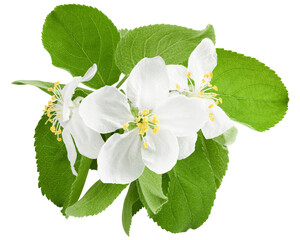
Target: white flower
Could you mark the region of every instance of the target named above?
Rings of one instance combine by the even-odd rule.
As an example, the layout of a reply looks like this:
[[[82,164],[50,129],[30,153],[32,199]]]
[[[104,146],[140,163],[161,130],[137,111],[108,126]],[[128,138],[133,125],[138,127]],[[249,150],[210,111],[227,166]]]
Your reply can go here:
[[[216,137],[222,134],[233,127],[233,123],[221,108],[216,105],[222,103],[222,99],[217,97],[219,95],[214,91],[218,91],[217,86],[212,86],[210,83],[212,76],[213,78],[212,72],[217,64],[217,56],[215,47],[212,41],[206,38],[199,44],[191,54],[188,61],[188,68],[181,65],[168,65],[167,67],[170,80],[170,89],[174,92],[178,92],[189,97],[198,97],[206,106],[206,115],[208,120],[202,129],[203,134],[208,139]]]
[[[76,77],[62,89],[57,81],[53,88],[49,88],[48,91],[53,93],[53,95],[47,106],[45,106],[45,113],[49,118],[46,123],[51,122],[52,124],[50,130],[57,136],[57,140],[60,141],[63,139],[66,147],[73,174],[78,175],[73,167],[77,157],[77,153],[74,141],[80,154],[89,158],[96,159],[104,142],[100,134],[87,127],[82,120],[79,114],[79,106],[83,98],[78,96],[74,101],[72,98],[76,88],[82,82],[91,80],[97,71],[97,66],[94,64],[86,73],[83,77]],[[62,125],[63,130],[60,129]],[[62,139],[61,139],[60,135],[62,135]]]
[[[89,95],[83,100],[79,109],[79,113],[87,126],[100,133],[110,133],[122,128],[125,130],[123,134],[116,133],[110,137],[101,149],[98,159],[98,170],[102,181],[106,183],[119,183],[123,184],[132,182],[140,176],[146,166],[151,170],[159,174],[167,172],[175,165],[179,155],[179,146],[177,137],[183,137],[192,135],[197,133],[204,124],[205,120],[200,111],[194,110],[201,108],[202,103],[196,99],[179,96],[181,95],[169,97],[169,81],[165,63],[161,57],[144,58],[135,66],[126,82],[126,91],[129,101],[126,96],[116,88],[108,86],[102,88]],[[182,150],[190,150],[187,147]]]

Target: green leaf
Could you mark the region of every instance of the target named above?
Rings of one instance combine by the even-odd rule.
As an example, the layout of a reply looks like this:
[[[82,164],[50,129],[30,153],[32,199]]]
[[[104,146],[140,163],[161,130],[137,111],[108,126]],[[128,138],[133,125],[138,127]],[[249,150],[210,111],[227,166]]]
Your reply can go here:
[[[78,175],[75,179],[72,185],[68,200],[64,205],[63,210],[62,208],[62,213],[65,214],[65,212],[66,208],[72,205],[76,202],[77,202],[80,196],[86,180],[90,167],[91,164],[93,160],[83,156],[81,156],[81,157],[78,170]]]
[[[152,58],[150,57],[160,56],[165,60],[166,64],[180,64],[184,63],[195,48],[204,38],[209,38],[215,41],[215,34],[212,25],[208,25],[204,30],[200,31],[172,25],[165,25],[162,24],[158,25],[151,25],[138,28],[128,31],[124,37],[120,41],[117,47],[116,54],[116,63],[120,70],[126,75],[128,75],[136,64],[145,57]]]
[[[197,135],[199,135],[199,139],[198,141],[202,140],[202,145],[206,156],[209,161],[212,170],[215,178],[216,187],[219,188],[219,187],[226,172],[228,165],[229,160],[228,155],[228,150],[226,146],[219,143],[213,139],[205,139],[205,138],[201,132]]]
[[[258,131],[263,131],[267,130],[279,122],[284,116],[287,110],[288,97],[288,93],[285,87],[275,72],[257,60],[237,53],[221,49],[217,49],[218,59],[218,64],[214,71],[214,76],[211,83],[217,85],[219,89],[219,93],[223,100],[223,102],[220,106],[227,114],[231,118],[234,120],[244,124]]]
[[[82,217],[86,216],[95,215],[105,210],[118,196],[127,185],[113,184],[107,184],[103,183],[99,180],[92,186],[80,200],[71,206],[66,209],[66,214],[70,216],[78,217]]]
[[[40,89],[46,93],[50,95],[53,95],[53,93],[48,91],[49,88],[53,87],[54,83],[48,82],[39,81],[35,80],[18,80],[20,81],[16,81],[12,82],[12,84],[19,85],[31,85],[36,87]],[[76,98],[78,96],[85,97],[91,93],[92,91],[83,88],[77,87],[73,96],[73,98]],[[62,88],[66,85],[64,84],[60,84],[61,88]]]
[[[214,202],[216,190],[214,174],[210,165],[210,163],[205,153],[202,139],[199,136],[196,146],[196,151],[186,159],[178,161],[175,167],[169,172],[170,182],[168,197],[168,202],[164,205],[159,213],[155,215],[148,211],[149,214],[160,227],[174,233],[187,231],[189,228],[196,229],[205,222],[209,215]]]
[[[132,222],[132,218],[143,206],[139,198],[138,190],[137,189],[136,182],[132,182],[130,185],[129,189],[127,194],[123,205],[122,220],[123,228],[127,235],[129,236],[131,224]]]
[[[126,29],[120,29],[119,31],[121,39],[122,38],[126,35],[129,30],[125,28]]]
[[[48,120],[47,116],[43,116],[39,122],[36,128],[35,133],[35,147],[37,163],[37,166],[39,174],[39,186],[41,189],[43,195],[44,195],[56,205],[61,207],[68,201],[69,197],[70,190],[75,179],[75,177],[72,173],[65,146],[63,142],[58,142],[55,135],[50,131],[50,125],[44,123]]]
[[[112,22],[101,12],[95,8],[79,5],[63,5],[56,7],[47,17],[43,29],[42,39],[44,47],[51,55],[53,65],[67,70],[74,76],[83,76],[88,69],[95,63],[98,65],[98,72],[92,80],[83,84],[96,89],[107,85],[111,85],[119,80],[120,72],[116,66],[114,58],[115,50],[120,38],[120,34]]]
[[[219,143],[219,144],[228,146],[234,143],[236,139],[236,137],[238,133],[238,131],[236,127],[232,127],[232,128],[226,131],[226,132],[221,135],[217,137],[213,138],[213,140]]]
[[[165,203],[167,203],[168,199],[165,195],[163,191],[162,175],[157,174],[153,172],[147,168],[146,167],[143,173],[136,182],[137,185],[140,198],[143,204],[155,214],[157,214]]]

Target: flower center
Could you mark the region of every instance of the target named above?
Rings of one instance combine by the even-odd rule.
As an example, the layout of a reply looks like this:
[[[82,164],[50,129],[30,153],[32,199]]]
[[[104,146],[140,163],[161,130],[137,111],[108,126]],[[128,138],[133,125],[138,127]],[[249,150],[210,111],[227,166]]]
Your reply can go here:
[[[158,122],[159,124],[158,115],[153,114],[151,111],[147,110],[142,110],[144,111],[139,112],[137,116],[135,116],[135,120],[132,122],[128,122],[123,125],[123,129],[129,131],[134,130],[132,129],[138,128],[139,130],[139,135],[141,139],[143,142],[143,146],[146,148],[148,148],[148,144],[145,139],[147,132],[148,132],[150,128],[155,135],[159,130],[159,127]]]
[[[209,109],[212,109],[215,105],[222,104],[223,100],[222,99],[217,97],[218,93],[214,92],[211,91],[218,91],[218,87],[215,85],[213,86],[210,82],[213,76],[212,72],[209,73],[204,75],[201,83],[199,88],[197,88],[196,90],[194,81],[190,78],[191,74],[189,71],[187,74],[187,79],[189,87],[189,89],[186,89],[182,91],[183,94],[189,97],[196,97],[204,99],[210,99],[214,101],[215,102],[208,106]],[[209,118],[213,123],[215,120],[214,116],[213,118],[213,113],[209,113]],[[179,84],[176,84],[176,89],[180,90],[180,88]]]
[[[61,91],[62,90],[59,84],[59,82],[55,82],[53,87],[48,89],[48,91],[53,93],[51,99],[45,107],[44,114],[47,115],[48,119],[45,124],[49,122],[53,125],[50,127],[50,131],[56,135],[57,137],[57,141],[61,141],[62,140],[60,136],[62,131],[61,129],[61,125],[59,119],[61,118],[61,114],[63,109],[63,100],[62,96]]]

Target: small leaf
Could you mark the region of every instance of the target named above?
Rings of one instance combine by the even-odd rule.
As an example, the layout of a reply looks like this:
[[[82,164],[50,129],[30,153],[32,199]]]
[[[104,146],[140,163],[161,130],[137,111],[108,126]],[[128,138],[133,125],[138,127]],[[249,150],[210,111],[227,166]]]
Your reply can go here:
[[[218,142],[213,139],[205,139],[205,138],[201,132],[200,131],[198,141],[202,140],[203,149],[205,153],[207,159],[209,160],[211,168],[215,176],[216,188],[219,188],[223,178],[225,175],[228,165],[229,160],[227,147],[224,145],[219,144]]]
[[[130,185],[129,189],[127,194],[123,205],[122,220],[123,228],[127,235],[129,236],[131,224],[132,222],[132,218],[143,206],[143,205],[140,200],[139,197],[138,191],[136,186],[136,182],[132,182]]]
[[[236,121],[240,122],[258,131],[265,131],[277,124],[284,116],[287,110],[288,97],[288,93],[285,87],[275,72],[257,60],[237,53],[221,49],[217,49],[218,59],[218,64],[214,71],[214,76],[211,83],[217,85],[219,95],[223,100],[223,104],[219,105],[227,114],[231,118]]]
[[[39,174],[39,186],[41,189],[43,195],[44,195],[56,205],[61,207],[68,201],[71,188],[74,181],[75,177],[72,173],[65,146],[63,142],[58,142],[55,135],[50,131],[50,125],[45,124],[48,118],[44,115],[39,122],[36,128],[35,133],[35,147],[37,162],[37,166]]]
[[[168,199],[164,194],[163,192],[162,175],[157,174],[153,172],[147,168],[146,167],[143,173],[136,182],[137,185],[140,198],[143,204],[155,214],[157,214],[160,210],[163,205],[168,201]]]
[[[54,83],[48,82],[39,81],[35,80],[18,80],[20,81],[16,81],[12,82],[12,84],[19,85],[31,85],[36,87],[40,89],[46,93],[50,95],[53,95],[53,93],[48,91],[49,88],[53,87]],[[78,96],[85,97],[91,93],[92,91],[83,88],[77,87],[73,96],[73,98],[76,98]],[[62,88],[66,85],[64,84],[60,84],[61,88]]]
[[[93,160],[83,156],[82,155],[80,161],[79,166],[77,171],[78,173],[78,177],[77,175],[72,185],[68,200],[64,205],[63,210],[62,208],[62,213],[65,214],[65,212],[66,208],[72,205],[76,202],[77,202],[80,196],[86,180],[90,167],[91,164]]]
[[[213,27],[209,24],[204,30],[200,31],[172,25],[165,25],[161,24],[159,25],[151,25],[138,28],[128,31],[118,44],[116,52],[116,63],[119,68],[125,75],[129,75],[134,66],[142,59],[146,57],[151,58],[151,57],[160,56],[165,60],[166,64],[180,64],[184,63],[195,48],[204,38],[209,38],[215,41],[215,36]]]
[[[83,76],[88,69],[96,62],[98,68],[97,73],[91,81],[82,83],[88,86],[96,89],[107,85],[111,85],[119,80],[120,72],[116,66],[114,58],[115,50],[120,38],[120,34],[112,22],[100,11],[95,8],[79,5],[62,5],[55,8],[47,17],[43,29],[42,40],[45,48],[51,56],[53,65],[67,70],[74,76]]]
[[[205,154],[202,140],[199,136],[196,146],[196,151],[186,159],[178,161],[175,167],[169,172],[170,182],[168,197],[168,202],[164,204],[159,213],[155,215],[148,211],[149,214],[160,227],[174,233],[187,231],[190,228],[195,229],[205,222],[209,215],[214,202],[216,190],[214,174],[211,168],[210,163]]]
[[[213,140],[219,143],[219,144],[228,146],[234,143],[236,139],[236,137],[238,133],[238,131],[236,127],[232,127],[232,128],[226,131],[226,132],[221,135],[217,137],[213,138]]]
[[[66,209],[66,214],[70,216],[78,217],[82,217],[86,216],[95,215],[105,210],[114,201],[127,185],[113,184],[107,184],[103,183],[99,180],[92,186],[80,200],[71,206]]]

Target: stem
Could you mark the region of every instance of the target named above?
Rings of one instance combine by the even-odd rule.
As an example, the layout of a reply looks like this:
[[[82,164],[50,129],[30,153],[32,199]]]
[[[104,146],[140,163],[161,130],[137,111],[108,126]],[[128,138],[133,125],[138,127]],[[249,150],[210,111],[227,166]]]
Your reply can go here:
[[[125,81],[128,77],[126,76],[124,76],[121,81],[117,84],[116,88],[120,88],[121,86]]]

